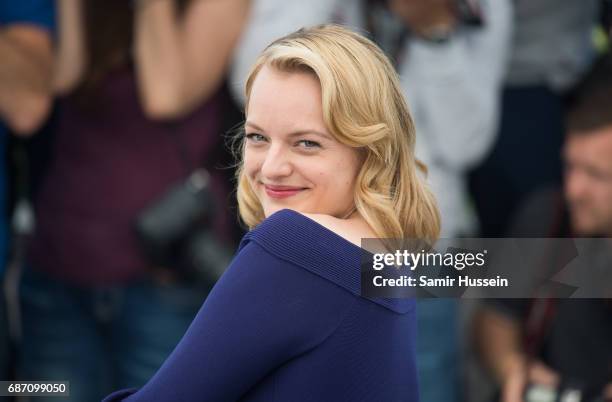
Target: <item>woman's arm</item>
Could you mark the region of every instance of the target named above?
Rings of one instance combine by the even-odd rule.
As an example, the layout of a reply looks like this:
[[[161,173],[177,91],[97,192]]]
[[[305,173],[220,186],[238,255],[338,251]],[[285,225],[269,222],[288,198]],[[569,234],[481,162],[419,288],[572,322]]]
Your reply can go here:
[[[0,28],[0,118],[18,135],[30,135],[43,124],[50,108],[50,87],[52,59],[51,43],[48,31],[34,26],[29,21],[12,23],[7,27]]]
[[[67,94],[78,85],[82,78],[85,68],[86,61],[85,53],[83,21],[83,11],[82,0],[58,0],[56,3],[58,7],[58,34],[56,52],[56,60],[54,70],[53,85],[53,89],[55,93],[60,95]]]
[[[178,16],[176,2],[172,0],[136,0],[135,19],[135,50],[136,68],[141,100],[146,114],[152,118],[164,119],[178,117],[189,112],[199,103],[211,95],[221,83],[226,71],[233,49],[247,18],[249,0],[192,0],[182,16]]]

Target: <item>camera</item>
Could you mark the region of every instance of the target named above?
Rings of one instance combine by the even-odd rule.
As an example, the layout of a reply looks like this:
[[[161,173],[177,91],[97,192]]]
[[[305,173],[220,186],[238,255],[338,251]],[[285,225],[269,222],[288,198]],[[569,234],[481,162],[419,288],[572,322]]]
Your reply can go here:
[[[525,388],[524,399],[525,402],[605,402],[605,399],[600,395],[599,391],[595,391],[582,386],[579,382],[562,380],[558,387],[552,387],[539,384],[530,384]]]
[[[198,281],[204,284],[212,286],[228,266],[233,256],[232,250],[215,236],[211,226],[217,208],[210,186],[210,175],[205,169],[201,168],[196,170],[185,180],[176,185],[144,209],[139,215],[135,223],[136,234],[145,255],[153,266],[175,269],[184,278]]]

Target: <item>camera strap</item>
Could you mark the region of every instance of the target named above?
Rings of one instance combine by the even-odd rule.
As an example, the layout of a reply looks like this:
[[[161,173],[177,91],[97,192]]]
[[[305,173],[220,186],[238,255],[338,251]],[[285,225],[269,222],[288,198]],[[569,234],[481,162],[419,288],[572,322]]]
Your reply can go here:
[[[404,57],[405,46],[408,36],[408,31],[403,23],[396,18],[385,3],[378,0],[366,0],[363,7],[365,24],[371,40],[375,42],[389,57],[396,69],[401,65]]]
[[[171,138],[170,139],[174,144],[179,159],[183,165],[184,175],[190,190],[195,193],[201,191],[205,188],[210,185],[210,174],[207,169],[200,165],[196,164],[191,156],[186,142],[182,136],[176,122],[166,123],[168,128],[167,132]]]
[[[164,123],[167,129],[166,131],[171,141],[184,170],[185,176],[188,176],[197,168],[189,152],[189,150],[185,141],[181,134],[181,130],[178,129],[178,123],[173,121],[171,122]]]
[[[536,289],[534,296],[530,301],[526,316],[526,321],[524,337],[524,343],[528,358],[531,361],[537,359],[541,351],[556,316],[558,300],[550,297],[541,289]],[[569,232],[565,206],[563,197],[556,192],[554,202],[554,218],[551,226],[546,236],[553,238],[567,236]],[[547,250],[546,258],[543,258],[540,265],[548,267],[552,264],[559,264],[560,254],[555,248]]]

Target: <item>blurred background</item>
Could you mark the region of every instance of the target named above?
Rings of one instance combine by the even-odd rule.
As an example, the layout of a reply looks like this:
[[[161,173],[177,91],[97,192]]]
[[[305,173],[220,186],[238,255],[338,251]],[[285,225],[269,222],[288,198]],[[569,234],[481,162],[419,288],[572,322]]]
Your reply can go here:
[[[305,26],[333,22],[349,26],[373,39],[394,62],[417,128],[417,156],[429,166],[428,180],[442,213],[442,237],[612,237],[612,0],[175,0],[0,0],[0,361],[0,380],[70,380],[70,398],[48,400],[97,401],[115,389],[142,386],[173,350],[232,255],[244,231],[237,219],[231,144],[243,120],[244,80],[257,55],[274,39]],[[419,300],[417,351],[422,402],[549,402],[612,401],[612,306],[608,299],[556,300],[536,294],[529,300]]]

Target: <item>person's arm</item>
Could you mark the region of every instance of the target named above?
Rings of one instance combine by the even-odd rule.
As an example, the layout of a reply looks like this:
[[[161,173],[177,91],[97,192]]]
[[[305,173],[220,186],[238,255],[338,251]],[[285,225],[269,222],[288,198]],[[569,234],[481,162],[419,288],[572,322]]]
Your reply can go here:
[[[404,22],[412,33],[426,37],[435,32],[449,32],[456,26],[457,20],[450,0],[388,0],[390,10]]]
[[[236,101],[244,105],[244,87],[245,81],[252,66],[265,47],[275,40],[300,28],[332,21],[333,14],[338,6],[339,0],[254,0],[250,17],[236,49],[231,67],[230,88]]]
[[[85,35],[83,27],[83,7],[82,0],[57,0],[58,10],[58,33],[56,49],[56,58],[53,81],[53,88],[55,93],[61,95],[68,93],[78,85],[82,78],[85,68],[86,60],[84,39]]]
[[[500,103],[500,92],[511,43],[512,12],[511,3],[507,0],[481,1],[485,24],[480,28],[457,28],[445,43],[433,43],[417,38],[410,39],[407,44],[404,63],[399,69],[402,85],[415,119],[417,130],[421,134],[417,143],[417,154],[428,163],[432,162],[453,170],[463,171],[479,162],[486,154],[495,139]]]
[[[498,382],[501,384],[515,368],[524,364],[526,359],[523,350],[521,340],[521,327],[517,321],[505,315],[497,313],[493,308],[483,307],[478,312],[475,318],[475,331],[477,343],[482,357],[485,363],[491,370]]]
[[[271,255],[256,243],[252,242],[243,248],[208,296],[200,311],[176,348],[151,380],[138,391],[131,390],[119,391],[107,397],[106,402],[123,400],[133,402],[213,401],[218,402],[238,400],[268,374],[285,362],[315,347],[326,339],[339,325],[355,301],[354,297],[333,284]]]
[[[559,378],[558,374],[539,361],[528,361],[522,345],[522,333],[521,326],[517,320],[505,314],[499,313],[494,308],[484,307],[477,312],[474,323],[475,337],[480,354],[484,362],[490,369],[501,388],[501,402],[522,402],[525,389],[528,383],[536,383],[541,385],[553,387],[558,384]]]
[[[146,114],[151,118],[166,119],[178,117],[187,113],[217,90],[226,72],[233,49],[248,15],[249,0],[196,0],[189,2],[183,16],[178,16],[176,0],[136,0],[135,5],[135,57],[140,96]]]
[[[0,120],[4,121],[16,135],[30,135],[43,123],[50,109],[51,99],[52,54],[50,37],[48,31],[31,24],[17,22],[0,29],[0,80]]]

